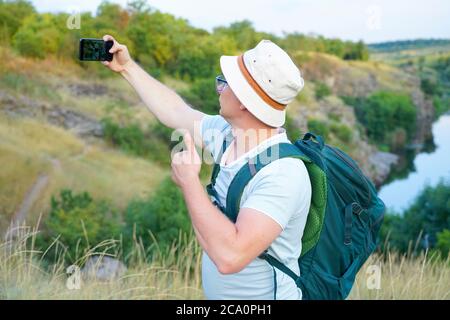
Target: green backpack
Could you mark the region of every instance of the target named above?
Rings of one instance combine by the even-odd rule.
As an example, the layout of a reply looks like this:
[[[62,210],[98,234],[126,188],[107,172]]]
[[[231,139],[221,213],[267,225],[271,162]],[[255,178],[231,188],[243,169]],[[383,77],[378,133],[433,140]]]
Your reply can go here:
[[[302,253],[298,260],[301,273],[300,277],[266,251],[258,257],[293,278],[306,300],[332,300],[345,299],[350,292],[357,273],[367,259],[376,248],[379,230],[384,217],[385,207],[374,186],[350,157],[339,149],[325,144],[322,137],[308,133],[293,144],[283,143],[273,146],[248,161],[236,174],[229,186],[225,208],[216,201],[213,202],[231,221],[235,222],[240,208],[240,200],[245,187],[255,174],[267,164],[267,159],[275,149],[278,154],[274,160],[287,157],[299,158],[304,162],[311,180],[312,192],[311,204],[302,239]],[[211,182],[207,187],[208,194],[217,199],[217,194],[214,188],[215,181],[220,169],[219,160],[213,168]],[[222,154],[228,144],[225,138],[223,145]]]

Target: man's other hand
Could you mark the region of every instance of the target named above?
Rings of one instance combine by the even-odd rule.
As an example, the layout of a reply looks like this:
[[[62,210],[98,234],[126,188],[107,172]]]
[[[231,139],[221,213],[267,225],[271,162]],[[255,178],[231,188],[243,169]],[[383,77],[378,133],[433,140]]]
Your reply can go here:
[[[114,43],[109,52],[113,54],[113,61],[102,61],[103,64],[112,70],[116,72],[120,72],[124,70],[129,65],[133,62],[126,46],[118,43],[111,35],[104,35],[103,38],[104,41],[112,40]]]
[[[188,132],[184,136],[184,142],[186,146],[186,150],[181,151],[174,154],[172,158],[172,179],[179,187],[183,188],[188,187],[194,181],[199,179],[199,174],[201,166],[201,159],[195,148],[194,140]]]

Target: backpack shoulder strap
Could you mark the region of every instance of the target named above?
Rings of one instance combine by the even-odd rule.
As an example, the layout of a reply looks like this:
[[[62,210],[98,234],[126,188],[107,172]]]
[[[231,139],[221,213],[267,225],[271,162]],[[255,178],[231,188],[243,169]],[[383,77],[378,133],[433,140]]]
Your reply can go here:
[[[215,186],[216,180],[220,170],[220,165],[221,159],[232,138],[232,132],[230,131],[229,133],[224,136],[224,138],[220,152],[217,158],[215,161],[212,172],[211,177],[210,183],[206,186],[206,190],[209,196],[213,197],[215,200],[212,202],[223,212],[224,212],[225,208],[219,204],[217,192],[214,186]]]
[[[236,174],[229,186],[226,201],[225,214],[231,221],[236,222],[236,221],[240,207],[240,202],[242,195],[244,189],[249,182],[262,168],[276,160],[288,157],[298,158],[306,162],[311,162],[311,160],[301,151],[296,146],[291,143],[279,143],[268,148],[249,160]]]

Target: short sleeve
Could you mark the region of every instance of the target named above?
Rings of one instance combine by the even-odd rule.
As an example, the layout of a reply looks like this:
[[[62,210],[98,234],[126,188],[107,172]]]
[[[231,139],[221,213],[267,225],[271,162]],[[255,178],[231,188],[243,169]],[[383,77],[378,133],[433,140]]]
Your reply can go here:
[[[218,161],[218,157],[221,151],[222,145],[226,135],[230,132],[231,128],[230,124],[220,115],[206,115],[202,118],[201,125],[201,137],[206,150],[208,150],[212,155],[215,161]]]
[[[311,186],[309,177],[305,165],[301,160],[292,158],[285,158],[273,162],[262,169],[255,176],[248,184],[246,192],[246,199],[242,198],[241,208],[251,208],[267,215],[277,222],[281,227],[284,230],[292,216],[298,212],[308,214],[311,198]]]

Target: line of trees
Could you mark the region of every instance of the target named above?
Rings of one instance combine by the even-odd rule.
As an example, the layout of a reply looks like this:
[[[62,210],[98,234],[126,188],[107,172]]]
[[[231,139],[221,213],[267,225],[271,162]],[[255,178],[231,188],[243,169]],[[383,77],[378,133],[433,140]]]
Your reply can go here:
[[[416,254],[421,251],[426,250],[434,250],[439,251],[444,258],[448,256],[450,248],[450,180],[443,180],[435,186],[426,186],[411,206],[401,215],[397,213],[393,213],[387,214],[381,229],[381,246],[386,249],[394,249],[404,253],[409,253]]]
[[[368,45],[369,49],[378,52],[391,52],[403,50],[407,50],[425,48],[431,46],[446,46],[450,45],[450,39],[416,39],[414,40],[409,40],[393,41],[377,43]]]
[[[52,55],[76,60],[79,38],[84,37],[98,38],[104,34],[112,34],[119,41],[127,44],[136,60],[147,69],[157,74],[163,72],[185,80],[191,80],[209,77],[218,73],[218,58],[224,54],[236,54],[254,46],[262,39],[270,39],[289,51],[305,50],[329,53],[344,59],[368,60],[368,48],[361,42],[353,42],[295,33],[278,37],[272,34],[256,31],[250,22],[246,20],[233,23],[228,26],[217,27],[211,32],[191,26],[187,20],[175,17],[171,14],[163,13],[148,6],[145,0],[134,0],[129,2],[126,8],[105,1],[100,4],[95,15],[85,12],[80,14],[80,29],[67,29],[68,13],[38,13],[28,0],[0,0],[0,44],[11,46],[21,54],[27,56],[41,58]]]

